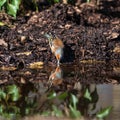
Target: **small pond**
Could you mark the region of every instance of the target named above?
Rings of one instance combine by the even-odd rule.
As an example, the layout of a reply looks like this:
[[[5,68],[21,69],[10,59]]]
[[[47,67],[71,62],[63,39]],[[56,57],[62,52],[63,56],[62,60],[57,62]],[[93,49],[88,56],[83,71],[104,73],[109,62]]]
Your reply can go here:
[[[100,119],[100,118],[108,120],[118,120],[120,117],[120,97],[119,93],[120,89],[120,67],[117,65],[101,63],[82,63],[78,65],[61,65],[60,67],[42,66],[37,68],[31,67],[33,68],[28,68],[17,70],[10,70],[8,69],[4,70],[0,69],[0,120],[4,118],[7,119],[16,120],[39,119],[43,119],[42,116],[47,116],[47,118],[52,120],[51,115],[55,119],[61,119],[61,118],[66,120],[75,118],[82,119]],[[37,116],[37,118],[34,117]]]

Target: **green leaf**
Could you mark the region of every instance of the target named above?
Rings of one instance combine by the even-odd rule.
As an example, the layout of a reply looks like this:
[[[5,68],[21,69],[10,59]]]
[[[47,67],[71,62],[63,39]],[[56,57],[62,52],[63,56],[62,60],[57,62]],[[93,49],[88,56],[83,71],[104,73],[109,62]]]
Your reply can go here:
[[[75,95],[71,94],[71,104],[69,106],[71,113],[71,117],[76,118],[80,117],[81,115],[80,111],[77,110],[77,107],[78,99]]]
[[[45,111],[40,114],[43,116],[50,116],[50,111]]]
[[[8,113],[14,113],[12,114],[20,113],[20,108],[18,106],[10,105],[8,108],[10,112]]]
[[[3,105],[0,105],[0,114],[3,113],[4,107]]]
[[[78,99],[75,95],[71,94],[71,103],[76,110],[76,106],[78,102]]]
[[[87,88],[84,95],[84,99],[85,98],[91,101],[92,99],[92,98],[88,89]]]
[[[76,118],[80,118],[81,116],[81,115],[80,111],[79,111],[70,105],[69,106],[71,112],[70,116],[71,114],[71,117]]]
[[[112,106],[110,106],[108,107],[103,109],[99,112],[98,112],[96,116],[99,118],[103,118],[107,117],[112,109]]]
[[[12,100],[13,101],[17,101],[18,100],[20,96],[19,89],[16,85],[11,85],[7,86],[6,90],[7,88],[7,94],[8,92],[9,96]]]
[[[6,0],[0,0],[0,9],[1,11],[1,7],[5,4]]]
[[[19,90],[17,86],[15,85],[9,85],[8,87],[7,85],[7,90],[8,94],[18,93]]]
[[[18,11],[19,7],[19,6],[21,2],[21,0],[12,0],[11,4],[14,5],[17,9]]]
[[[66,98],[68,95],[68,93],[66,92],[62,93],[57,97],[61,100],[67,99]]]
[[[3,99],[7,98],[6,97],[6,93],[2,90],[0,88],[0,100]]]
[[[8,3],[7,6],[7,13],[11,15],[16,18],[17,11],[17,7],[13,5]]]
[[[16,101],[20,98],[20,94],[18,93],[14,93],[16,94],[12,94],[11,97],[12,101]]]
[[[59,0],[54,0],[54,3],[59,3],[61,1]]]
[[[52,91],[48,96],[48,99],[52,99],[56,97],[56,92]]]
[[[58,109],[54,104],[53,107],[52,105],[53,111],[52,112],[54,116],[58,117],[62,117],[63,116],[62,111]]]

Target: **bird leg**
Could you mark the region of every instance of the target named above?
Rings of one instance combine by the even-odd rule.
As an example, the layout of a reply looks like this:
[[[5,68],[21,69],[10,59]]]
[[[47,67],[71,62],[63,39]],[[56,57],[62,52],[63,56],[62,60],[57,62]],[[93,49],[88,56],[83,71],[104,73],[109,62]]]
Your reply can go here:
[[[57,61],[57,65],[59,68],[60,64],[60,60]]]
[[[58,54],[56,55],[57,61],[57,65],[59,68],[60,64],[60,55]]]

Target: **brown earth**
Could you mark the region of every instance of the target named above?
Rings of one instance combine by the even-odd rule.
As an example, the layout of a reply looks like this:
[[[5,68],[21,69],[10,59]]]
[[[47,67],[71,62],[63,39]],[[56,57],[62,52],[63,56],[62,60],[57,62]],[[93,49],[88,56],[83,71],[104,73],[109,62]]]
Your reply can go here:
[[[34,12],[29,13],[24,16],[18,16],[17,20],[15,20],[5,14],[1,13],[0,16],[0,21],[1,21],[7,24],[0,27],[0,66],[6,65],[9,66],[9,65],[16,66],[22,68],[26,65],[33,62],[37,61],[41,61],[45,63],[56,63],[55,56],[51,52],[49,47],[48,42],[44,36],[44,34],[50,32],[54,33],[61,39],[62,39],[65,45],[64,52],[64,56],[61,62],[64,63],[69,63],[79,61],[89,60],[102,61],[117,61],[119,64],[120,58],[120,13],[119,0],[115,1],[107,1],[106,3],[102,2],[97,8],[94,4],[90,4],[85,3],[74,6],[67,4],[56,4],[47,9],[42,11],[38,13]]]

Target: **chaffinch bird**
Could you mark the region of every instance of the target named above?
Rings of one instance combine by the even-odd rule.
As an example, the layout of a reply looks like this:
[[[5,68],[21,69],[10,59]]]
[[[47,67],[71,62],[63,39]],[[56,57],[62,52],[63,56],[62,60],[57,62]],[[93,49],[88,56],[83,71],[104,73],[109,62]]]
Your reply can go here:
[[[49,34],[45,34],[45,35],[47,38],[49,42],[49,45],[53,54],[56,56],[57,62],[58,67],[60,65],[60,61],[63,55],[63,51],[64,45],[61,39],[60,39],[55,35]]]

